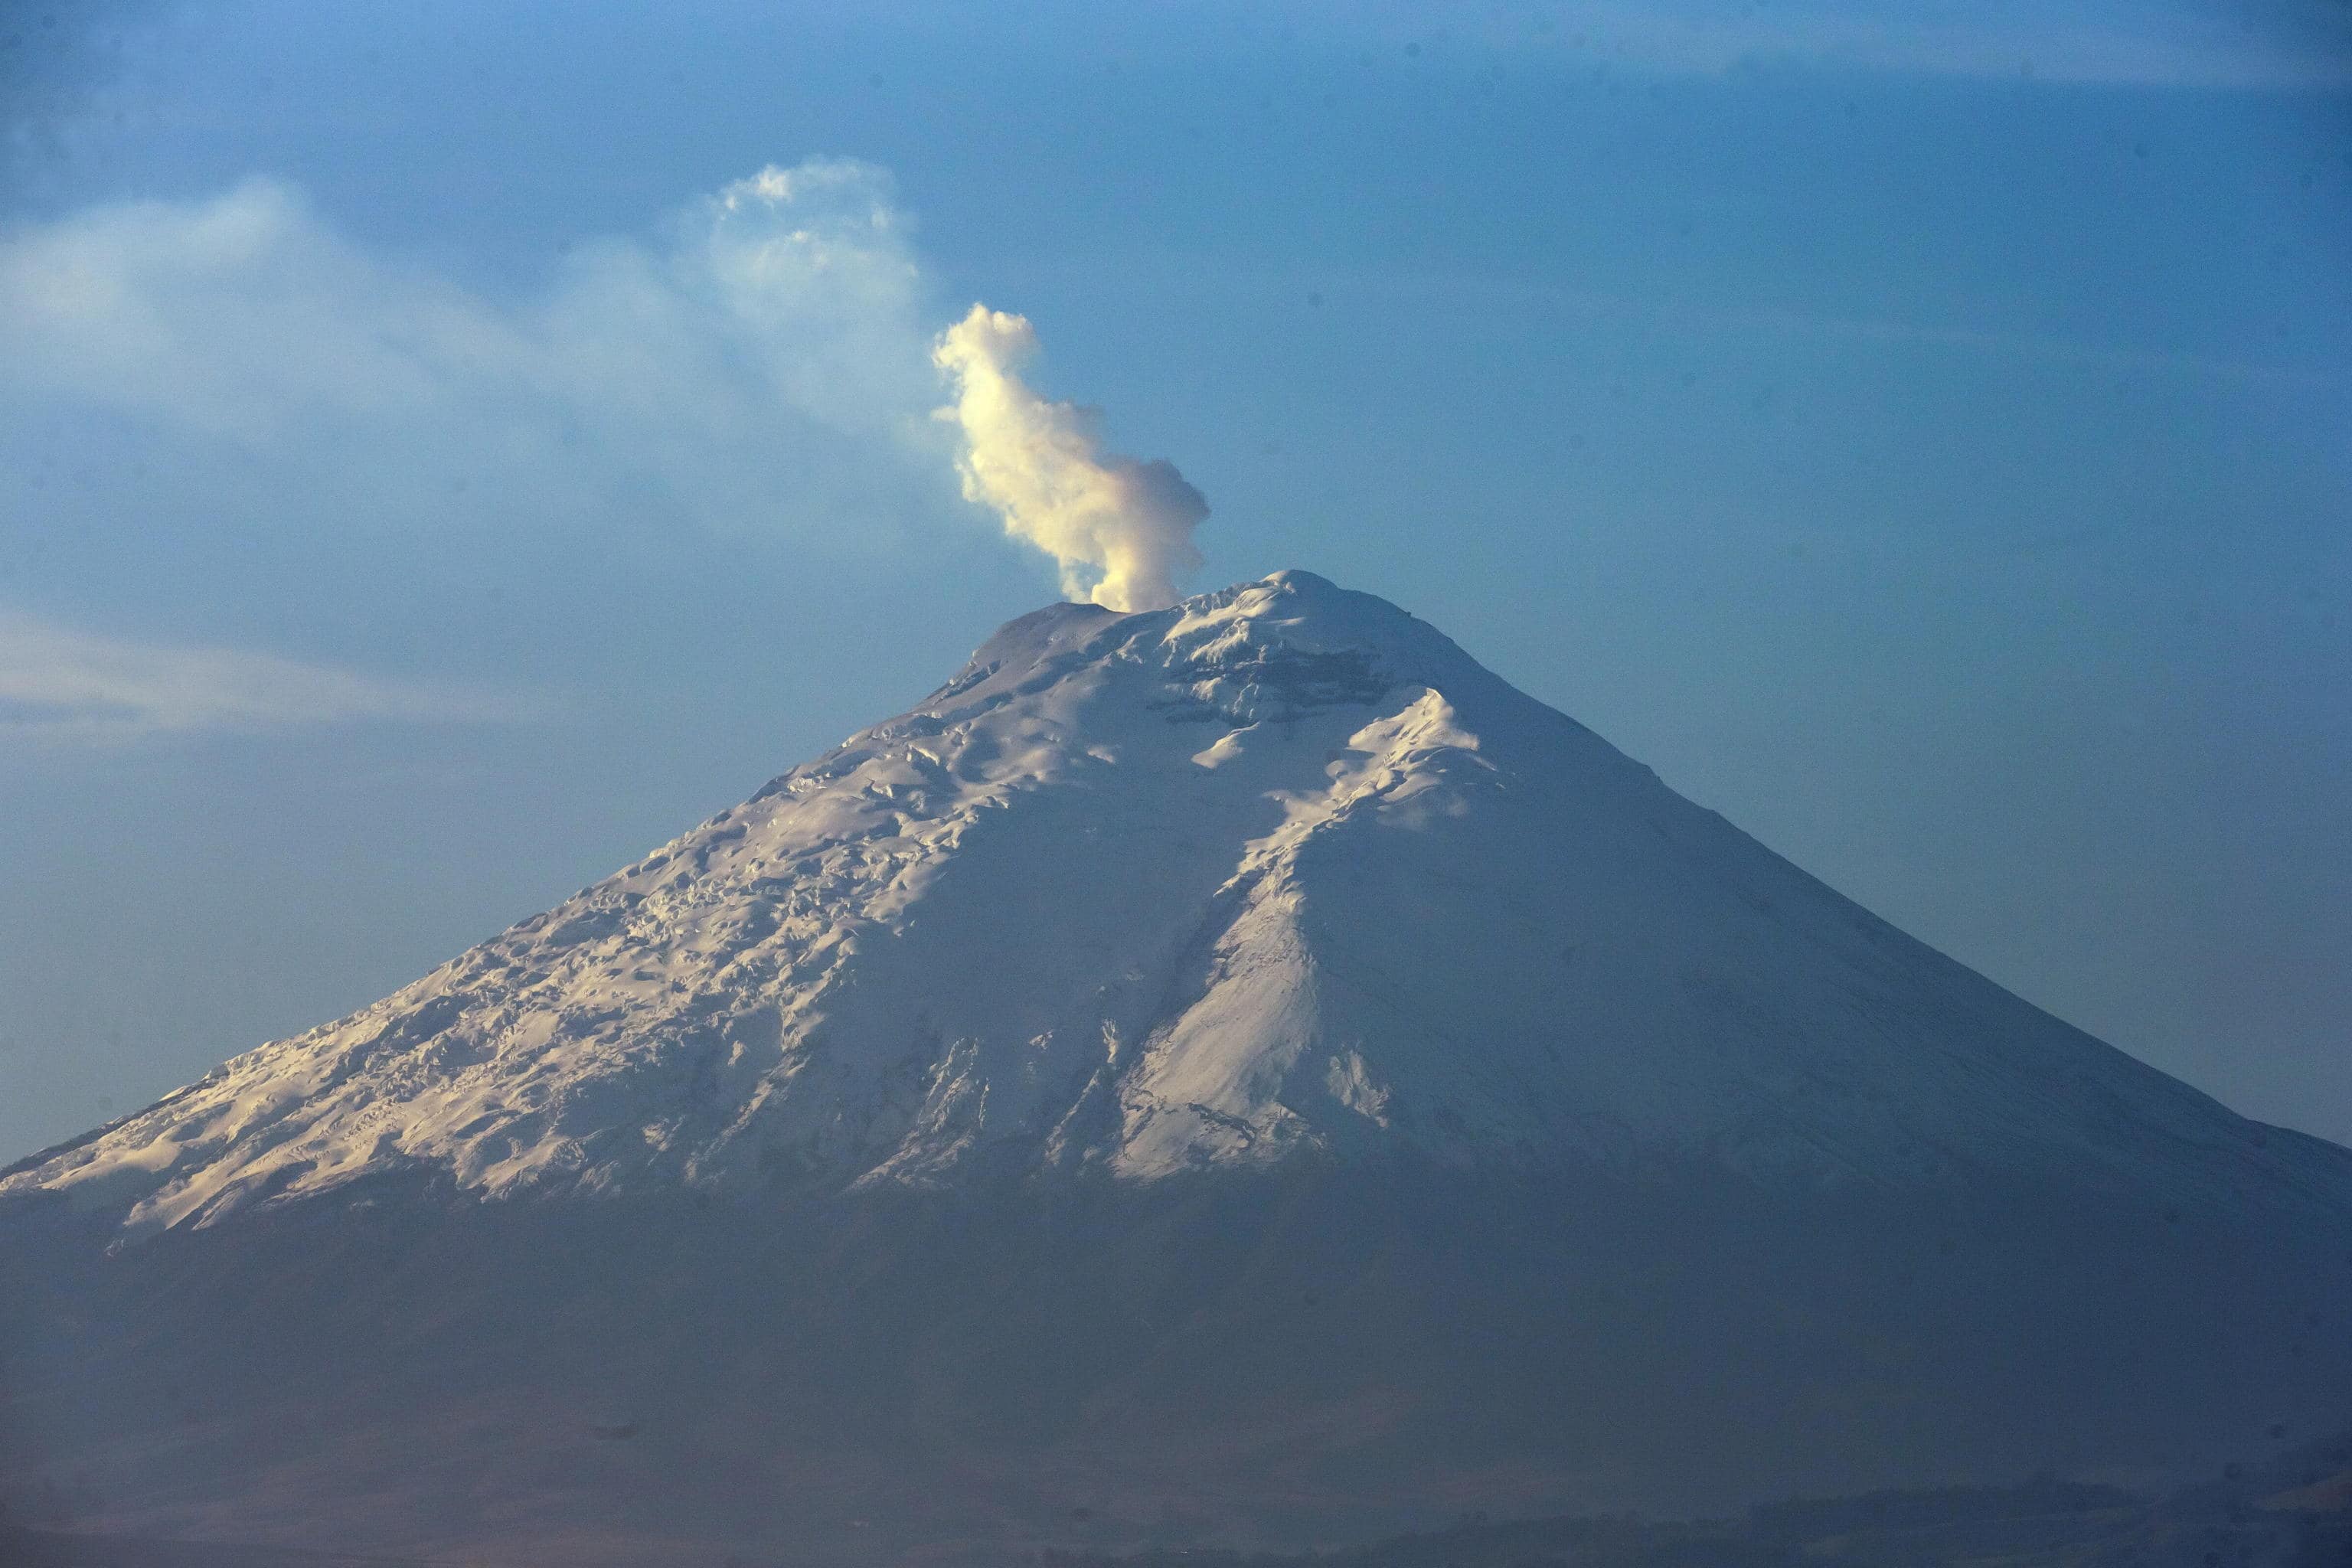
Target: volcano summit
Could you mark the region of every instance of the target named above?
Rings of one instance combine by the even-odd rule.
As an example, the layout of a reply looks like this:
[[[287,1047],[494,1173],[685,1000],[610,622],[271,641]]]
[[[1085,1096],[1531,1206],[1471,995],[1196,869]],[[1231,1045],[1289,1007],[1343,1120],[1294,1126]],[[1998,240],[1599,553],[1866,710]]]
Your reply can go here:
[[[163,1101],[0,1176],[9,1340],[0,1487],[21,1512],[54,1496],[82,1526],[532,1562],[668,1561],[726,1549],[803,1561],[1146,1542],[1330,1540],[1481,1510],[1717,1507],[1778,1492],[2066,1471],[2110,1479],[2190,1474],[2279,1428],[2352,1415],[2352,1152],[2243,1119],[1893,931],[1386,602],[1293,571],[1140,615],[1063,604],[1010,623],[940,689],[630,867],[347,1019],[247,1054]]]

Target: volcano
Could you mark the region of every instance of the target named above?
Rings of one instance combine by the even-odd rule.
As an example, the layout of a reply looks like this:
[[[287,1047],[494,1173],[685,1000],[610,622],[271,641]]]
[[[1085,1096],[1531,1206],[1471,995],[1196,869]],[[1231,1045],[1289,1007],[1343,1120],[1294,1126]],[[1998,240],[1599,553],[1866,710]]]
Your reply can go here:
[[[2352,1413],[2352,1151],[2244,1119],[1894,931],[1386,602],[1288,571],[1150,613],[1060,604],[1008,624],[941,689],[618,873],[352,1016],[242,1056],[163,1101],[0,1174],[1,1496],[17,1517],[78,1530],[519,1563],[990,1560],[1051,1547],[1331,1542],[1479,1512],[1717,1509],[1777,1495],[2058,1473],[2108,1481],[2184,1478]]]

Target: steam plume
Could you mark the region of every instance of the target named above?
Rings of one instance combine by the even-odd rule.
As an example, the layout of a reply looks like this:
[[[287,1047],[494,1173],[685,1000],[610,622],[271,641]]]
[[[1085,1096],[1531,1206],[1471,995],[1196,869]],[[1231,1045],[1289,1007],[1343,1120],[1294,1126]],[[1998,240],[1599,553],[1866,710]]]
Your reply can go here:
[[[955,386],[956,402],[940,414],[960,424],[967,445],[959,464],[964,495],[1000,512],[1007,533],[1039,547],[1058,560],[1065,595],[1124,611],[1162,608],[1178,598],[1178,578],[1202,563],[1191,534],[1209,510],[1203,497],[1166,460],[1143,461],[1100,451],[1092,410],[1043,398],[1021,379],[1016,369],[1037,353],[1036,334],[1026,318],[978,306],[938,340],[932,358]]]

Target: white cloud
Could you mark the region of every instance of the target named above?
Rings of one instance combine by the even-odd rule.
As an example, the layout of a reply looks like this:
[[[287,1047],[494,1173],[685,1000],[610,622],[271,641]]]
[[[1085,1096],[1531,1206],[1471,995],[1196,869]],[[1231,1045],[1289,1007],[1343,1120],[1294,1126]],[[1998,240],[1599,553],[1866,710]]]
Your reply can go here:
[[[459,688],[382,680],[344,670],[256,653],[131,642],[79,632],[16,613],[0,611],[0,738],[73,742],[129,741],[164,732],[262,728],[371,720],[503,723],[532,717],[532,705],[514,697]]]
[[[0,414],[77,405],[128,416],[208,448],[247,452],[325,526],[405,525],[461,510],[468,521],[580,522],[600,514],[844,544],[946,497],[944,445],[925,417],[935,396],[920,271],[887,172],[851,161],[818,160],[741,180],[676,214],[656,239],[605,238],[575,249],[544,285],[504,300],[346,241],[289,185],[255,178],[209,200],[105,205],[0,238]]]
[[[1059,562],[1065,595],[1125,611],[1163,607],[1178,598],[1180,579],[1202,563],[1191,535],[1209,510],[1200,493],[1166,460],[1142,461],[1101,451],[1091,410],[1042,397],[1023,381],[1017,370],[1038,352],[1035,332],[1027,319],[978,306],[940,337],[933,353],[953,384],[957,401],[940,413],[959,424],[966,440],[960,464],[966,497],[999,510],[1007,533],[1045,550]]]

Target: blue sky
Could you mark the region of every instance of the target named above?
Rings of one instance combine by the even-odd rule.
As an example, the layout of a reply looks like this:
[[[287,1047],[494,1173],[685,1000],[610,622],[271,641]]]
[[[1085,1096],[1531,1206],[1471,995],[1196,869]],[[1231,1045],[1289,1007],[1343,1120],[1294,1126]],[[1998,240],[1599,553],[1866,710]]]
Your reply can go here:
[[[345,1012],[641,852],[940,680],[995,624],[1055,596],[1054,566],[961,497],[929,342],[978,300],[1034,323],[1042,388],[1094,405],[1113,447],[1174,462],[1209,500],[1197,589],[1296,564],[1395,599],[1846,893],[2062,1016],[2261,1117],[2352,1140],[2352,26],[2338,0],[2152,5],[959,6],[128,5],[47,8],[32,0],[0,24],[0,1158],[126,1111],[239,1049]],[[799,172],[789,203],[726,202],[766,167]]]

